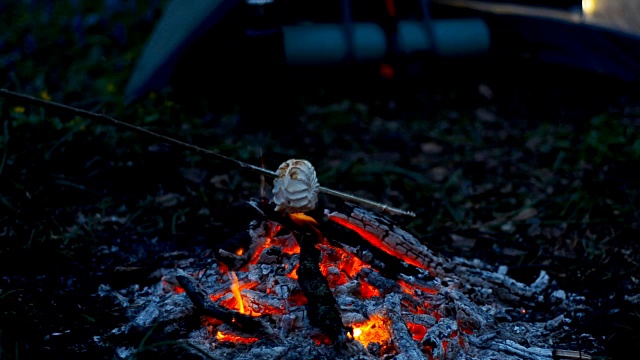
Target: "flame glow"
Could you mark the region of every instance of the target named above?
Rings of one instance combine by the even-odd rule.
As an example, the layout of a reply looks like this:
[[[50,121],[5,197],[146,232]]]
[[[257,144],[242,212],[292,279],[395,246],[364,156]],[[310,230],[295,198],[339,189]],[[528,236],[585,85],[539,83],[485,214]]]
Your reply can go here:
[[[231,280],[231,290],[236,301],[238,305],[240,313],[245,314],[244,304],[242,299],[238,280],[236,275],[234,271],[229,271],[229,276]]]
[[[303,225],[307,223],[313,224],[314,225],[318,225],[317,221],[314,218],[303,213],[293,213],[289,215],[291,220],[298,225]]]
[[[389,320],[379,315],[373,315],[367,322],[353,326],[353,337],[364,346],[368,346],[369,343],[374,342],[381,344],[389,340],[390,338],[390,333],[386,324]]]
[[[212,300],[227,308],[252,316],[283,316],[291,308],[305,305],[309,302],[300,288],[293,288],[290,294],[279,303],[263,302],[260,292],[273,296],[277,293],[276,288],[266,284],[248,280],[243,274],[261,261],[261,252],[270,247],[278,247],[282,249],[283,257],[290,261],[280,265],[281,274],[297,281],[299,264],[294,262],[292,255],[299,254],[300,248],[294,236],[289,234],[275,236],[281,225],[274,224],[269,234],[257,248],[238,249],[236,254],[241,256],[243,252],[253,252],[249,262],[237,270],[245,282],[241,283],[236,273],[220,263],[220,270],[228,274],[229,284],[222,284],[222,290],[208,296]],[[320,270],[327,280],[332,290],[339,286],[349,283],[360,287],[353,294],[363,299],[385,296],[387,288],[379,288],[368,282],[368,277],[360,271],[370,266],[348,250],[340,246],[335,246],[320,235],[321,241],[315,246],[322,254],[319,263]],[[372,315],[366,322],[352,324],[352,338],[366,347],[371,343],[377,343],[383,346],[389,346],[391,341],[390,318],[382,315]],[[397,284],[407,295],[401,302],[403,311],[418,314],[429,314],[438,320],[443,317],[421,296],[428,293],[433,294],[437,293],[436,289],[429,287],[427,283],[397,280]],[[335,222],[357,232],[365,240],[382,250],[413,265],[425,269],[422,265],[390,248],[374,234],[340,218],[330,217]],[[220,341],[247,344],[255,342],[258,338],[241,336],[232,332],[217,331],[216,338]],[[407,322],[407,328],[414,340],[420,342],[429,329],[422,324]],[[331,339],[325,334],[313,334],[312,339],[319,345],[331,345]],[[314,219],[302,214],[292,214],[291,219],[298,223],[316,223]],[[445,350],[450,341],[459,341],[461,348],[465,346],[464,340],[458,336],[458,332],[453,332],[450,339],[444,339],[442,345]],[[467,325],[459,322],[459,333],[472,334],[474,330]],[[432,351],[428,345],[421,345],[422,351]],[[214,328],[223,322],[211,323]],[[177,286],[173,291],[185,291]],[[244,293],[244,299],[242,292],[246,289],[255,289]]]
[[[327,279],[331,287],[339,286],[344,284],[355,277],[362,268],[368,266],[355,256],[341,248],[333,247],[327,244],[318,245],[322,253],[322,258],[319,265],[322,273]],[[337,268],[338,272],[335,271]]]

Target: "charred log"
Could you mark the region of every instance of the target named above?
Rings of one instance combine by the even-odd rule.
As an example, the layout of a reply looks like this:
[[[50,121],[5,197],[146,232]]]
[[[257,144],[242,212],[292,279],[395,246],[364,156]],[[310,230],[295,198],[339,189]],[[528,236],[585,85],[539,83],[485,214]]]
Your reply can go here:
[[[400,297],[394,294],[390,294],[385,298],[384,305],[389,322],[390,331],[394,342],[399,353],[396,359],[416,360],[427,359],[420,350],[411,335],[401,314]]]
[[[323,275],[320,269],[319,263],[321,259],[321,254],[316,245],[321,234],[310,225],[309,228],[314,233],[304,233],[299,235],[300,255],[298,274],[298,282],[308,302],[306,306],[310,322],[314,326],[320,329],[327,335],[337,344],[345,343],[346,339],[346,331],[351,331],[343,325],[337,302],[330,288],[327,280]]]
[[[345,213],[325,211],[325,215],[331,220],[345,228],[351,230],[368,242],[389,255],[403,260],[417,268],[427,271],[442,281],[443,285],[454,285],[465,290],[484,302],[488,302],[492,298],[497,297],[500,301],[519,306],[547,306],[550,301],[557,304],[562,299],[554,299],[549,287],[551,279],[543,270],[536,281],[530,285],[523,284],[505,275],[494,271],[485,264],[478,261],[471,261],[459,258],[449,259],[429,249],[413,236],[399,227],[391,220],[387,218],[349,204],[345,204]],[[400,267],[415,273],[417,271],[406,265]]]

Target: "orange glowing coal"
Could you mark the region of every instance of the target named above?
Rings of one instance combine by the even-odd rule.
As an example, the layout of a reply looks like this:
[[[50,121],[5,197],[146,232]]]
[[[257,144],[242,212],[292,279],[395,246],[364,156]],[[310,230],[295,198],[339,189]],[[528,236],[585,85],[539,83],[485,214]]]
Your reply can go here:
[[[241,343],[250,344],[255,342],[258,341],[258,338],[252,337],[243,337],[218,331],[216,334],[216,338],[220,341],[227,342]]]
[[[362,298],[367,299],[374,297],[380,297],[381,295],[378,289],[370,284],[363,280],[361,280],[360,283],[360,291]]]
[[[253,316],[261,316],[258,314],[245,308],[243,298],[242,300],[241,292],[246,289],[253,289],[260,284],[256,281],[240,284],[234,272],[230,271],[228,273],[231,280],[230,289],[226,291],[220,291],[213,294],[209,294],[210,301],[216,302],[231,292],[234,296],[231,298],[220,301],[220,305],[241,312],[241,313]]]
[[[322,258],[320,264],[320,269],[322,273],[328,280],[331,287],[342,285],[346,283],[351,279],[356,276],[361,269],[368,266],[355,256],[343,249],[334,247],[329,245],[321,244]],[[339,271],[336,273],[336,269]]]
[[[328,240],[319,235],[320,241],[316,246],[322,254],[319,264],[320,269],[332,288],[342,285],[357,278],[362,268],[369,266],[352,253],[340,247],[332,246]],[[243,299],[242,290],[258,288],[259,282],[240,283],[235,272],[220,263],[220,270],[226,272],[231,285],[224,290],[208,296],[214,301],[220,301],[220,305],[250,316],[261,316],[261,314],[284,315],[286,310],[281,308],[276,308],[257,302],[248,292]],[[373,315],[366,322],[353,324],[352,338],[366,347],[373,342],[384,345],[390,341],[390,319],[382,315]],[[242,272],[248,270],[250,266],[259,263],[262,252],[269,247],[276,246],[282,248],[284,254],[299,254],[300,248],[293,235],[275,236],[280,226],[276,225],[258,249],[240,249],[235,253],[240,256],[246,251],[254,251],[248,263],[236,271]],[[409,263],[421,267],[415,261],[391,250],[373,234],[339,218],[330,218],[338,223],[353,230],[377,247]],[[442,316],[432,310],[427,302],[415,301],[402,301],[403,309],[416,314],[431,314],[438,319]],[[401,280],[396,281],[403,291],[418,300],[424,293],[435,293],[437,290],[418,284],[411,284]],[[359,279],[359,294],[362,299],[384,296],[379,289],[363,279]],[[241,336],[234,334],[218,331],[216,337],[220,341],[249,344],[255,342],[258,338]],[[419,341],[423,339],[428,330],[424,325],[408,322],[407,327],[414,340]],[[288,306],[303,306],[309,301],[301,290],[291,292],[287,299]],[[315,220],[303,214],[291,214],[291,219],[297,223],[317,224]],[[286,264],[285,268],[286,276],[297,280],[299,264]],[[313,335],[313,340],[319,345],[332,343],[325,334]],[[459,326],[462,332],[471,333],[472,329]],[[272,293],[274,289],[266,288],[266,294]],[[443,342],[443,347],[447,346],[448,339]]]
[[[433,294],[437,294],[437,290],[423,286],[419,284],[409,284],[404,281],[400,280],[397,281],[403,291],[408,294],[412,296],[416,296],[417,295],[415,291],[418,290],[422,291],[424,293]]]
[[[272,238],[270,237],[266,239],[266,241],[260,247],[256,249],[248,263],[242,268],[243,270],[249,265],[255,265],[259,261],[261,253],[267,248],[271,246],[271,244]]]
[[[286,276],[292,279],[297,280],[298,280],[298,276],[297,271],[299,267],[299,264],[296,264],[294,269],[289,273]]]
[[[381,344],[390,340],[390,333],[387,324],[390,321],[386,318],[378,315],[373,315],[367,322],[360,324],[353,325],[353,338],[366,347],[370,343],[375,342]]]
[[[329,346],[332,345],[332,341],[331,340],[327,335],[323,334],[315,334],[310,337],[313,339],[313,340],[318,346],[323,345]]]
[[[407,322],[407,327],[412,336],[413,339],[417,341],[421,341],[424,337],[427,331],[426,327],[424,325],[415,323]]]
[[[166,277],[164,275],[162,278],[162,283],[164,287],[178,294],[184,293],[185,291],[183,288],[173,282],[171,282],[167,281]]]
[[[414,259],[405,255],[404,253],[400,252],[384,243],[378,236],[343,219],[335,216],[330,216],[329,219],[345,227],[354,231],[364,239],[374,246],[383,251],[397,258],[401,259],[407,263],[423,269],[428,271],[428,269],[422,264]]]
[[[290,237],[277,237],[270,240],[270,246],[280,246],[283,252],[289,255],[300,254],[300,248],[297,242],[294,238]]]

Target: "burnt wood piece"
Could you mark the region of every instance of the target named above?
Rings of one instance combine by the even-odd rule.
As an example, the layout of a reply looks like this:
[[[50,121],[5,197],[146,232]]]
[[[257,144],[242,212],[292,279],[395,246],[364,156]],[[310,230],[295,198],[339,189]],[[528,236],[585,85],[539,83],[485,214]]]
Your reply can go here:
[[[253,238],[250,230],[243,230],[220,244],[213,245],[213,254],[216,259],[229,267],[230,269],[237,270],[247,262],[250,257],[250,252],[245,250],[250,248]],[[237,250],[242,248],[244,256],[236,255]]]
[[[449,259],[429,249],[412,235],[399,227],[391,220],[383,216],[378,215],[350,204],[346,204],[343,212],[325,210],[325,215],[331,220],[351,230],[370,243],[378,241],[374,246],[381,248],[386,248],[386,252],[396,257],[402,257],[415,266],[423,269],[442,280],[443,285],[454,284],[467,291],[471,290],[479,294],[484,294],[488,288],[498,298],[504,302],[521,306],[547,306],[548,300],[550,278],[543,270],[536,281],[529,286],[515,280],[504,274],[497,273],[484,264],[459,258]]]
[[[353,229],[350,229],[333,221],[324,221],[322,224],[322,231],[332,245],[344,248],[346,246],[351,247],[350,251],[382,274],[384,277],[396,280],[402,275],[417,277],[424,279],[424,281],[430,281],[435,279],[428,271],[408,263],[399,258],[388,253],[368,242],[363,240]]]
[[[421,341],[422,344],[430,347],[433,359],[445,359],[446,351],[444,343],[449,340],[454,332],[458,331],[458,327],[456,321],[448,318],[443,318],[430,328]]]
[[[394,224],[394,222],[387,218],[349,204],[345,204],[345,213],[325,210],[325,215],[331,220],[356,232],[364,239],[382,250],[395,257],[401,258],[405,261],[415,266],[431,272],[435,276],[439,275],[441,272],[450,270],[451,264],[448,259],[440,256],[423,245],[413,236]]]
[[[264,200],[258,201],[250,201],[255,208],[262,212],[266,219],[278,223],[293,232],[300,248],[299,268],[297,272],[299,285],[307,300],[306,308],[310,323],[319,329],[333,341],[335,345],[344,345],[348,343],[347,333],[353,330],[343,325],[337,302],[331,290],[328,282],[320,270],[321,252],[316,246],[323,238],[323,234],[311,223],[297,222],[292,220],[290,216],[274,210],[271,204]]]
[[[428,286],[434,286],[435,282],[441,281],[433,276],[428,271],[416,266],[410,264],[397,257],[391,255],[369,243],[364,241],[351,230],[339,225],[332,221],[319,221],[318,226],[314,225],[330,243],[331,245],[345,249],[345,245],[349,247],[348,251],[354,254],[378,271],[385,277],[397,280],[407,276],[411,277]],[[291,218],[280,212],[274,210],[273,205],[264,199],[260,200],[253,199],[249,202],[263,214],[265,219],[278,223],[290,230],[300,229],[300,225],[291,220]],[[321,218],[321,213],[313,214],[316,220]],[[350,208],[355,208],[354,206],[346,205]],[[436,287],[441,286],[438,283]]]
[[[322,237],[321,233],[316,229],[309,225],[307,228],[313,231],[312,233],[306,232],[299,234],[297,238],[300,248],[300,256],[298,272],[298,282],[308,302],[306,303],[307,312],[311,324],[319,329],[330,338],[336,345],[345,343],[347,339],[346,332],[351,330],[343,325],[337,302],[330,288],[327,280],[323,275],[320,269],[321,253],[316,244]]]
[[[219,306],[209,298],[207,294],[198,284],[194,278],[181,271],[176,276],[176,279],[196,308],[199,311],[204,315],[212,317],[222,321],[237,330],[248,333],[260,333],[269,335],[273,335],[274,331],[263,321],[259,318],[254,317],[242,314],[238,312]]]
[[[389,324],[388,324],[393,341],[398,351],[398,355],[394,359],[409,360],[425,360],[427,359],[420,350],[411,335],[401,314],[401,299],[399,295],[395,294],[390,294],[385,297],[384,304],[385,314],[389,320]]]

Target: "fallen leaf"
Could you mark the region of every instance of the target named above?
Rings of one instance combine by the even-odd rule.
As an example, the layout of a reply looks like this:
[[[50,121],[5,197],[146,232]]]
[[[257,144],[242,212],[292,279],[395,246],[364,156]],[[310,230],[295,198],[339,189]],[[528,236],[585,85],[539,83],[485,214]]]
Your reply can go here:
[[[524,221],[532,218],[536,216],[537,216],[538,212],[535,208],[528,207],[523,209],[517,214],[512,218],[512,221]]]
[[[503,249],[502,250],[502,254],[506,256],[521,256],[527,254],[527,252],[525,251],[514,248],[508,247]]]
[[[431,141],[432,142],[426,142],[421,144],[420,147],[422,152],[426,154],[433,155],[441,153],[443,151],[443,147],[439,144]]]
[[[449,172],[447,168],[442,166],[438,166],[433,168],[429,171],[430,178],[431,177],[433,181],[439,182],[443,181],[449,174]]]
[[[463,249],[470,249],[474,247],[476,242],[476,239],[469,238],[465,237],[455,234],[451,234],[450,236],[452,240],[452,246]]]
[[[215,188],[220,189],[225,189],[223,190],[229,189],[229,187],[230,181],[228,173],[223,175],[217,175],[213,176],[210,180],[210,183],[214,185]]]
[[[171,207],[177,205],[182,199],[181,195],[174,193],[168,193],[166,194],[157,196],[155,199],[156,204],[166,207]]]

